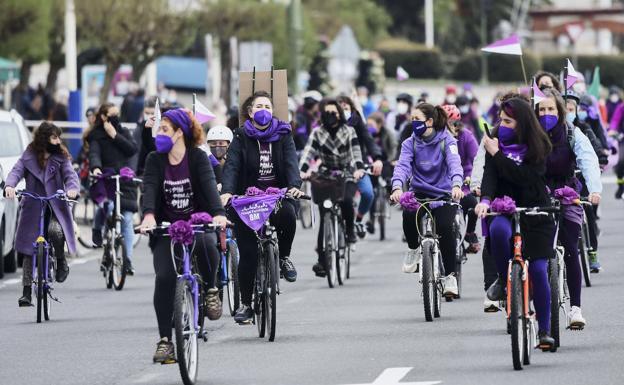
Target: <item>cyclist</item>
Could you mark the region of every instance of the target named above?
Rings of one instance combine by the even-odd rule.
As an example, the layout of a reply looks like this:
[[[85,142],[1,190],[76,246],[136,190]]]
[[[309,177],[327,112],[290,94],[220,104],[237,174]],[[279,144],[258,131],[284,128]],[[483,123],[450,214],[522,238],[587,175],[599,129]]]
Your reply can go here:
[[[148,154],[155,150],[153,134],[153,126],[155,123],[155,110],[157,97],[150,97],[144,102],[143,117],[142,121],[137,124],[137,128],[135,130],[135,140],[140,146],[137,164],[137,175],[143,175],[146,159]]]
[[[359,142],[362,158],[365,163],[370,163],[372,160],[372,173],[375,177],[380,175],[383,169],[382,154],[380,147],[376,144],[367,128],[366,123],[357,109],[352,99],[346,96],[339,96],[337,99],[343,110],[348,125],[354,128]],[[357,235],[362,239],[366,233],[362,220],[365,215],[369,212],[372,206],[374,197],[373,187],[370,176],[365,174],[362,178],[357,181],[357,186],[360,193],[360,201],[358,205],[355,221],[355,228]]]
[[[207,142],[209,146],[210,151],[219,162],[222,167],[225,163],[228,148],[231,143],[233,139],[233,135],[232,131],[227,126],[219,125],[210,128],[207,134]]]
[[[221,200],[224,205],[230,200],[233,194],[243,195],[248,187],[257,187],[263,190],[270,187],[288,188],[289,194],[298,198],[304,193],[299,190],[301,182],[297,166],[297,156],[291,132],[291,126],[273,116],[273,103],[269,94],[264,91],[257,91],[243,103],[242,109],[245,113],[243,126],[238,129],[230,145],[224,168]],[[240,324],[249,324],[253,318],[253,310],[251,306],[252,294],[258,259],[257,234],[244,223],[233,209],[229,214],[236,224],[235,230],[240,256],[238,271],[241,296],[241,305],[233,319]],[[290,258],[292,245],[296,229],[296,209],[293,201],[283,200],[280,209],[273,213],[270,220],[277,230],[281,274],[289,283],[297,280],[297,272]]]
[[[477,200],[475,196],[470,193],[470,179],[472,174],[473,164],[478,148],[478,143],[471,131],[465,129],[461,121],[461,114],[458,108],[454,105],[443,105],[442,107],[446,112],[448,119],[447,127],[450,132],[457,141],[458,152],[460,157],[463,171],[464,181],[462,188],[464,195],[460,202],[464,215],[468,220],[466,229],[465,240],[469,245],[465,252],[474,254],[478,253],[481,247],[477,236],[475,232],[477,219],[472,209],[477,205]]]
[[[300,162],[300,170],[304,179],[309,178],[309,162],[316,158],[320,159],[323,168],[330,171],[338,170],[345,173],[346,185],[343,199],[341,203],[342,216],[345,223],[347,244],[356,242],[356,237],[354,231],[354,221],[353,198],[357,189],[356,182],[364,176],[364,167],[358,138],[354,128],[348,125],[342,107],[336,99],[327,98],[322,100],[319,107],[321,112],[321,128],[313,131],[302,154]],[[314,274],[323,278],[326,274],[322,261],[323,251],[323,237],[324,215],[325,209],[319,204],[320,219],[321,217],[317,242],[318,261],[313,267]]]
[[[495,138],[484,137],[483,141],[486,152],[485,168],[481,188],[481,200],[474,210],[482,218],[487,213],[491,200],[509,195],[520,207],[550,206],[550,199],[544,181],[546,159],[551,150],[551,145],[527,101],[518,97],[513,97],[501,103],[500,126],[493,129]],[[539,328],[539,344],[541,349],[548,349],[553,346],[554,340],[550,335],[550,289],[548,277],[548,258],[552,257],[555,228],[554,220],[550,217],[540,216],[524,216],[521,220],[521,229],[523,237],[523,253],[525,258],[531,261],[529,269],[534,301]],[[508,268],[508,262],[512,257],[511,239],[512,235],[512,222],[507,216],[497,216],[488,221],[488,238],[490,254],[494,257],[498,273],[498,277],[487,292],[489,298],[494,301],[504,300],[505,296],[506,273]]]
[[[411,179],[410,187],[419,199],[438,199],[450,194],[453,200],[458,201],[463,197],[462,186],[463,180],[461,162],[458,152],[457,142],[447,130],[447,116],[444,108],[426,103],[421,103],[412,109],[412,135],[403,142],[401,152],[392,177],[392,201],[398,203],[403,192],[403,185]],[[444,295],[458,295],[458,285],[454,275],[456,255],[455,235],[453,229],[457,207],[444,205],[431,210],[436,223],[436,230],[440,238],[440,245],[446,277],[444,279]],[[403,272],[410,273],[417,272],[421,256],[418,250],[420,241],[415,212],[403,211],[403,228],[409,249],[403,262]],[[419,215],[423,214],[425,210],[420,210]]]
[[[555,89],[560,92],[562,91],[561,83],[559,81],[559,77],[549,72],[545,71],[540,71],[535,74],[535,80],[538,87],[542,90],[547,88],[551,88]]]
[[[144,217],[139,229],[144,232],[163,222],[173,223],[178,220],[188,220],[193,212],[206,212],[212,215],[214,225],[226,226],[225,211],[219,199],[213,170],[205,152],[197,147],[205,143],[203,128],[188,110],[179,108],[170,110],[164,113],[155,141],[156,151],[149,154],[146,160],[143,181],[143,209]],[[153,361],[159,363],[175,360],[174,346],[171,341],[175,288],[177,276],[172,260],[170,239],[162,237],[151,237],[150,242],[155,273],[154,304],[160,336]],[[193,251],[197,257],[198,264],[206,289],[205,303],[208,319],[213,320],[220,319],[222,312],[222,307],[217,286],[217,276],[220,259],[215,233],[196,235]]]
[[[15,186],[24,178],[26,183],[26,190],[44,196],[54,195],[58,190],[66,191],[69,198],[73,199],[78,195],[80,183],[78,177],[71,164],[71,157],[60,139],[63,130],[50,123],[44,122],[36,129],[33,139],[6,178],[5,196],[10,199],[15,199]],[[38,235],[40,212],[40,202],[24,196],[20,206],[21,211],[15,237],[15,250],[23,256],[23,271],[22,275],[23,295],[17,300],[20,307],[31,306],[31,286],[33,279],[32,274],[33,270],[32,261],[33,245]],[[57,263],[56,282],[64,282],[69,274],[69,270],[64,251],[65,242],[71,255],[76,253],[74,226],[69,206],[64,202],[52,200],[46,214],[47,237],[54,249]]]
[[[102,175],[104,171],[110,171],[117,174],[121,168],[129,166],[131,157],[137,152],[137,147],[128,130],[122,127],[119,121],[119,110],[113,103],[105,103],[100,106],[96,115],[96,121],[92,129],[87,136],[89,163],[91,172],[95,177]],[[133,227],[133,214],[138,210],[136,186],[129,182],[121,182],[121,193],[122,231],[126,245],[127,259],[124,264],[127,274],[134,275],[132,264],[133,240],[134,236]],[[113,211],[113,203],[110,199],[98,205],[95,216],[92,232],[92,239],[94,247],[102,247],[102,232],[106,219]],[[101,266],[102,271],[106,270],[106,266]],[[106,259],[102,263],[109,263]]]
[[[322,98],[321,92],[314,90],[303,93],[303,105],[298,108],[295,114],[296,125],[293,135],[295,144],[297,151],[302,151],[304,148],[312,131],[320,126],[319,116],[319,104]]]
[[[566,108],[560,93],[553,89],[544,89],[545,98],[538,105],[535,110],[541,124],[551,141],[553,150],[546,160],[546,182],[552,194],[556,189],[568,186],[580,193],[581,185],[574,172],[578,167],[581,171],[589,192],[589,199],[592,204],[599,204],[602,189],[598,159],[587,137],[576,127],[566,122]],[[570,327],[584,328],[586,322],[581,313],[581,300],[582,274],[579,256],[578,242],[582,224],[583,208],[576,205],[566,205],[560,220],[559,240],[565,249],[565,260],[567,272],[567,282],[570,294]]]

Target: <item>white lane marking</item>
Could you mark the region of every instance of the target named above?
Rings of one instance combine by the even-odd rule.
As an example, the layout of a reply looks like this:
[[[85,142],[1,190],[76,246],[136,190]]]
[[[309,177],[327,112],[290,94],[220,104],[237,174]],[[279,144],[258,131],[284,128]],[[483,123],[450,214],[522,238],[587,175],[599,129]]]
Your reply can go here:
[[[0,284],[0,289],[1,289],[7,286],[14,285],[21,282],[21,279],[19,278],[11,278],[13,279],[8,279]]]
[[[144,383],[151,383],[161,376],[161,374],[157,373],[148,373],[144,375],[143,375],[135,380],[131,381],[134,383],[139,383],[137,384]]]
[[[440,384],[442,381],[429,381],[413,382],[409,382],[399,383],[409,372],[414,367],[399,367],[397,368],[388,368],[383,371],[372,383],[366,384],[349,384],[352,385],[418,385],[433,385]]]

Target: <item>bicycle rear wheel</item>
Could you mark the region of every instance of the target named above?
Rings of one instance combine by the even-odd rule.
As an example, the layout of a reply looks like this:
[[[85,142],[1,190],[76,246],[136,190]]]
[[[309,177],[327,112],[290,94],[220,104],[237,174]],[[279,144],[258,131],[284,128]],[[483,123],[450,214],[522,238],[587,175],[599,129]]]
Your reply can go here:
[[[126,279],[126,274],[125,263],[127,256],[127,252],[123,237],[116,237],[113,250],[112,257],[111,275],[112,277],[113,287],[118,291],[122,290],[124,286]]]
[[[349,279],[350,277],[350,270],[351,252],[351,247],[349,244],[345,251],[346,252],[345,256],[346,266],[346,278]]]
[[[339,241],[335,252],[337,277],[339,285],[343,285],[346,281],[347,277],[347,267],[346,258],[347,250],[350,246],[346,244],[344,225],[340,225],[339,229],[338,234]]]
[[[266,249],[267,262],[266,277],[266,288],[264,298],[264,309],[266,316],[266,320],[268,339],[271,343],[275,340],[276,331],[277,283],[278,276],[277,265],[278,256],[276,250],[272,244],[269,244]]]
[[[522,269],[519,263],[512,263],[511,279],[510,312],[511,344],[513,365],[515,370],[521,370],[523,365],[524,351],[526,344],[526,320],[523,313],[523,292]]]
[[[555,341],[555,343],[550,351],[555,353],[560,345],[560,324],[559,311],[560,307],[559,282],[559,267],[557,258],[550,258],[548,264],[549,262],[548,270],[551,295],[551,335]]]
[[[389,204],[386,198],[384,189],[379,189],[380,194],[377,199],[380,203],[379,204],[379,210],[377,213],[378,217],[379,231],[380,241],[384,241],[386,233],[386,220],[389,213]]]
[[[37,323],[40,323],[41,321],[43,309],[43,299],[46,295],[44,290],[45,278],[44,280],[45,274],[44,260],[45,256],[45,248],[42,242],[37,244],[36,259],[37,267],[36,271],[37,275],[36,280],[37,311]]]
[[[254,285],[254,310],[255,318],[254,322],[257,324],[259,338],[264,338],[266,333],[266,312],[264,311],[266,290],[265,284],[266,280],[265,275],[266,262],[264,258],[264,252],[263,252],[258,262],[256,274],[256,281]]]
[[[56,274],[56,268],[53,248],[51,245],[47,254],[48,266],[48,270],[47,279],[44,285],[43,310],[45,320],[48,321],[50,320],[52,301],[50,290],[51,289],[48,282],[52,282]]]
[[[228,271],[228,277],[227,290],[229,307],[231,316],[234,316],[240,305],[240,292],[238,280],[238,249],[236,243],[233,241],[229,241],[227,247],[226,256]]]
[[[433,321],[433,309],[436,298],[435,292],[437,289],[434,280],[433,270],[432,251],[430,245],[421,244],[422,256],[422,288],[424,311],[426,321],[431,322]]]
[[[455,275],[457,282],[458,290],[458,294],[453,298],[458,299],[462,298],[461,297],[462,291],[462,267],[463,263],[466,253],[465,249],[462,245],[458,248],[460,249],[460,253],[456,257],[455,271]]]
[[[191,283],[184,279],[179,279],[176,284],[176,289],[173,313],[176,344],[177,361],[179,365],[180,374],[185,385],[194,385],[196,380],[198,367],[198,335],[195,326],[195,309],[194,300]]]
[[[585,283],[586,287],[591,287],[591,281],[588,250],[589,239],[587,237],[587,233],[588,231],[586,222],[584,222],[582,226],[581,232],[581,236],[579,239],[579,250],[580,262]]]
[[[324,260],[324,265],[327,277],[328,284],[330,288],[334,288],[337,282],[336,263],[336,258],[334,249],[337,249],[337,245],[334,245],[334,234],[333,219],[331,213],[325,213],[324,222],[324,242],[323,246]]]

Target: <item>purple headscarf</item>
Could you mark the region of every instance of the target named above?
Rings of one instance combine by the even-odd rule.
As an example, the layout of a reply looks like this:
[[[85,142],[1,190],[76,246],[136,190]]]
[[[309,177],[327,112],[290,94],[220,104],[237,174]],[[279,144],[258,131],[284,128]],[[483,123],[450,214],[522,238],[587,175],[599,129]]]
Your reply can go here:
[[[261,142],[273,142],[278,141],[281,137],[290,133],[291,131],[291,127],[289,123],[280,121],[274,117],[268,127],[264,130],[260,130],[256,128],[253,124],[251,120],[247,120],[244,124],[244,128],[246,135]]]
[[[177,127],[181,128],[186,137],[191,137],[192,135],[191,126],[192,122],[188,114],[185,109],[179,108],[169,110],[162,114],[163,118],[167,118]]]

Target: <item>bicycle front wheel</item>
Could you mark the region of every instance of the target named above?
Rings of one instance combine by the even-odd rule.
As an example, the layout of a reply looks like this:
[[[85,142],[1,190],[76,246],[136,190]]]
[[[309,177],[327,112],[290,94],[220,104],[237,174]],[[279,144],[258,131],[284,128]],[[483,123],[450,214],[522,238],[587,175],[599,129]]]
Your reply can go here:
[[[386,220],[389,214],[389,203],[382,189],[381,194],[377,199],[381,201],[379,205],[379,209],[380,209],[377,213],[378,217],[379,231],[380,241],[385,241],[386,225]]]
[[[347,249],[351,246],[346,244],[344,226],[341,224],[338,233],[338,239],[339,237],[338,245],[335,252],[336,265],[337,277],[339,285],[343,285],[346,281],[347,277],[347,263],[346,261]]]
[[[123,289],[126,279],[126,268],[125,263],[127,256],[127,252],[123,237],[117,237],[114,241],[114,246],[113,251],[111,256],[112,260],[111,272],[113,285],[115,290],[119,291]]]
[[[240,292],[238,280],[238,249],[235,241],[228,242],[226,254],[227,265],[228,269],[227,286],[228,302],[231,316],[234,316],[240,305]]]
[[[173,316],[174,320],[175,338],[177,359],[181,376],[185,385],[194,385],[196,380],[198,368],[198,333],[195,326],[195,313],[197,310],[194,304],[194,297],[192,293],[192,287],[190,282],[184,279],[179,279],[176,284],[176,288],[174,306],[174,312]]]
[[[36,259],[37,267],[36,271],[37,275],[36,280],[37,291],[36,289],[37,303],[37,323],[40,323],[41,321],[43,309],[43,301],[46,294],[44,289],[45,279],[45,268],[44,264],[45,252],[45,246],[41,243],[37,243]]]
[[[270,342],[274,341],[276,333],[277,282],[278,277],[277,264],[278,257],[276,248],[271,243],[266,247],[267,266],[265,278],[266,282],[266,289],[264,295],[264,311],[266,315],[266,322],[268,338]]]
[[[549,261],[549,279],[551,295],[551,335],[555,341],[555,343],[550,351],[555,353],[560,345],[560,324],[559,311],[560,307],[559,282],[559,271],[558,260],[552,257]]]
[[[526,337],[526,320],[523,311],[523,292],[522,269],[519,263],[512,263],[511,279],[510,310],[509,318],[510,316],[511,342],[513,366],[515,370],[521,370],[523,364],[524,352]]]
[[[586,287],[591,287],[591,282],[589,261],[588,248],[587,246],[589,241],[587,237],[587,233],[588,231],[587,227],[587,223],[583,223],[581,234],[581,236],[579,239],[579,250],[580,262],[585,283]]]
[[[327,276],[328,284],[330,288],[334,288],[337,282],[336,263],[335,253],[334,249],[337,249],[337,245],[334,244],[334,234],[333,219],[331,213],[325,213],[323,233],[324,235],[323,251],[324,255],[324,265]]]
[[[434,282],[433,266],[431,245],[421,245],[422,255],[422,290],[425,318],[427,322],[433,322],[433,311],[434,303],[436,300],[436,296],[435,291],[437,290],[435,280]]]

